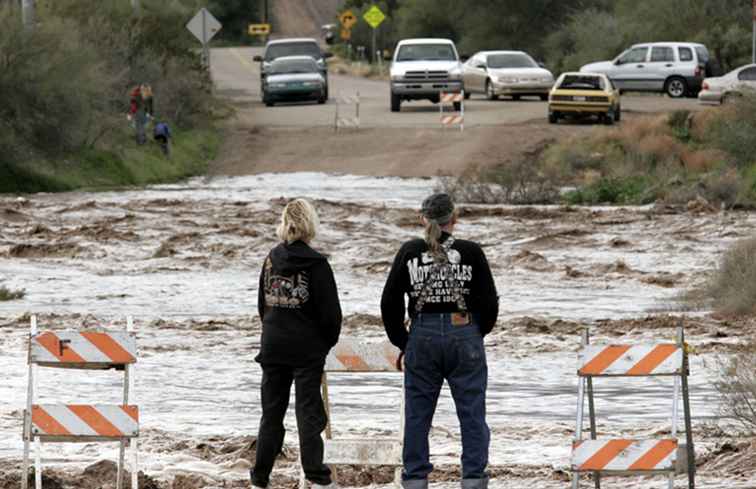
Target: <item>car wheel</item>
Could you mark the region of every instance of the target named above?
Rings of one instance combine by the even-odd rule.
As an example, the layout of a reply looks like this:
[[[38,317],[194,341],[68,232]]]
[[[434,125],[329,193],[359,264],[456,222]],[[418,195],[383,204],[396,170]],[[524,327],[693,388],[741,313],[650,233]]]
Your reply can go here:
[[[324,99],[327,101],[329,98],[329,87],[327,83],[325,86],[325,90]]]
[[[558,123],[560,118],[560,114],[557,112],[549,112],[549,122],[552,124],[556,124]]]
[[[401,108],[401,99],[399,95],[392,93],[391,94],[391,112],[400,112]]]
[[[614,109],[610,109],[607,113],[602,116],[603,122],[606,125],[613,125],[615,121],[615,117],[616,117]]]
[[[317,100],[318,105],[319,104],[321,104],[321,105],[326,103],[327,99],[325,96],[322,97]]]
[[[618,106],[614,114],[614,121],[616,122],[620,122],[621,120],[621,106]]]
[[[687,84],[684,78],[677,77],[673,77],[666,81],[665,88],[665,92],[669,97],[674,98],[682,98],[687,94],[688,90]]]
[[[464,98],[465,100],[469,100],[471,96],[471,94],[468,90],[464,91]]]
[[[493,85],[490,80],[487,80],[486,83],[485,87],[487,99],[492,101],[497,100],[498,100],[498,96],[495,92]]]
[[[461,111],[462,106],[462,102],[453,102],[453,107],[454,111],[459,112]]]

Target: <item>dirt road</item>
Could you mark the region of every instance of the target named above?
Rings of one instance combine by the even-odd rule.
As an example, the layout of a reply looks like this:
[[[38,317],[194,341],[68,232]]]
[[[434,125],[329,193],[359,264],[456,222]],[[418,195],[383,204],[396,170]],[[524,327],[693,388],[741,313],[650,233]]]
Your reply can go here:
[[[225,48],[212,51],[213,73],[218,95],[228,99],[237,111],[237,118],[229,124],[229,137],[221,156],[211,169],[214,174],[241,175],[272,171],[324,171],[371,175],[424,176],[438,174],[459,174],[471,165],[487,165],[511,161],[533,151],[547,141],[578,133],[598,130],[592,125],[569,123],[552,126],[546,122],[546,104],[538,100],[490,102],[477,95],[466,104],[465,133],[439,126],[439,107],[428,102],[416,102],[403,105],[401,114],[389,111],[389,86],[387,82],[337,75],[330,75],[331,100],[325,105],[301,103],[265,107],[260,100],[259,68],[252,58],[260,50],[253,48]],[[698,106],[695,100],[672,100],[664,97],[631,95],[623,97],[623,108],[629,118],[639,114],[682,109],[697,110]],[[360,111],[361,130],[334,131],[334,118],[339,97],[358,94],[361,100]],[[354,110],[354,106],[343,106],[339,109],[347,113]]]
[[[335,23],[340,0],[276,0],[272,5],[273,28],[275,37],[319,37],[322,24]]]

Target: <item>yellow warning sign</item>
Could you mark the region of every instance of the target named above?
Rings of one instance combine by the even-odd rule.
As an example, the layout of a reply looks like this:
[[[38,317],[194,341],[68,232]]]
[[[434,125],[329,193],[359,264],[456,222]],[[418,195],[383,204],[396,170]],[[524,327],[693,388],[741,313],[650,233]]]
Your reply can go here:
[[[342,29],[340,35],[342,40],[347,41],[351,40],[351,30],[349,29]]]
[[[374,29],[375,29],[384,21],[386,17],[385,15],[378,6],[374,5],[363,15],[364,20]]]
[[[250,24],[248,29],[249,35],[266,35],[270,34],[271,28],[270,24]]]
[[[339,19],[344,29],[349,30],[356,24],[358,20],[354,14],[350,9],[340,14]]]

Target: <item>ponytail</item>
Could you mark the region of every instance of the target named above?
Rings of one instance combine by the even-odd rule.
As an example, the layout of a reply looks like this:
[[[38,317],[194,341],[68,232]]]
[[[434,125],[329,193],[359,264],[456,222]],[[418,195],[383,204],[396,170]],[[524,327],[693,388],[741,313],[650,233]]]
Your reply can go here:
[[[430,219],[426,219],[425,236],[425,240],[429,248],[430,253],[434,260],[433,262],[442,263],[447,261],[447,256],[441,245],[440,240],[442,235],[442,231],[438,221]]]

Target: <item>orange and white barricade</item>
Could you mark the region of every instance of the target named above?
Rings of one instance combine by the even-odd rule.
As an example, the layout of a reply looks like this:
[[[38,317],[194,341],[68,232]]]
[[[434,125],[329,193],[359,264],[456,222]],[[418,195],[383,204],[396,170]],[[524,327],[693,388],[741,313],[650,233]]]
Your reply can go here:
[[[41,444],[60,442],[120,442],[120,447],[116,488],[122,489],[126,446],[128,441],[131,451],[131,488],[138,489],[138,464],[137,439],[139,435],[139,408],[129,403],[134,389],[134,365],[137,361],[136,339],[132,319],[128,317],[126,330],[119,332],[91,331],[74,331],[38,332],[36,316],[32,316],[29,344],[29,362],[27,396],[23,433],[24,445],[22,489],[27,489],[31,441],[35,443],[35,488],[41,489]],[[36,404],[38,388],[38,367],[90,370],[102,370],[115,369],[124,371],[123,401],[122,405]]]
[[[400,351],[389,343],[367,343],[347,338],[340,341],[329,354],[326,361],[322,383],[322,389],[324,401],[329,420],[325,433],[325,443],[324,462],[328,464],[369,465],[387,465],[395,467],[395,483],[398,488],[401,484],[402,453],[404,430],[404,406],[403,383],[401,401],[399,405],[400,425],[396,437],[376,438],[352,438],[334,439],[331,427],[332,421],[328,385],[329,374],[402,373],[396,368]],[[304,484],[303,476],[299,486]]]
[[[464,118],[465,114],[464,97],[464,90],[458,93],[439,92],[440,121],[443,128],[450,126],[459,126],[460,131],[464,132]],[[444,104],[450,104],[459,105],[459,111],[455,110],[451,113],[444,113]]]
[[[668,488],[673,489],[675,474],[681,471],[687,472],[689,489],[695,489],[695,455],[692,434],[690,404],[688,387],[689,365],[682,326],[678,330],[677,343],[637,345],[589,345],[589,334],[586,330],[583,335],[581,348],[578,353],[578,372],[579,377],[576,436],[573,443],[570,466],[573,473],[572,484],[573,489],[578,489],[581,473],[593,473],[595,486],[600,489],[600,475],[646,475],[661,474],[668,475]],[[594,377],[660,377],[664,376],[674,377],[671,437],[652,440],[622,439],[597,439],[593,384]],[[679,403],[682,394],[686,441],[683,453],[677,437],[679,418]],[[590,429],[590,439],[583,440],[584,405],[586,396],[588,400]],[[681,465],[679,458],[688,462]],[[684,464],[683,471],[677,468]]]
[[[338,132],[340,128],[352,128],[359,129],[360,125],[360,94],[358,91],[355,95],[344,95],[337,97],[336,101],[335,118],[335,131]],[[342,106],[347,108],[350,106],[354,106],[354,116],[346,115],[346,112],[342,113]]]

